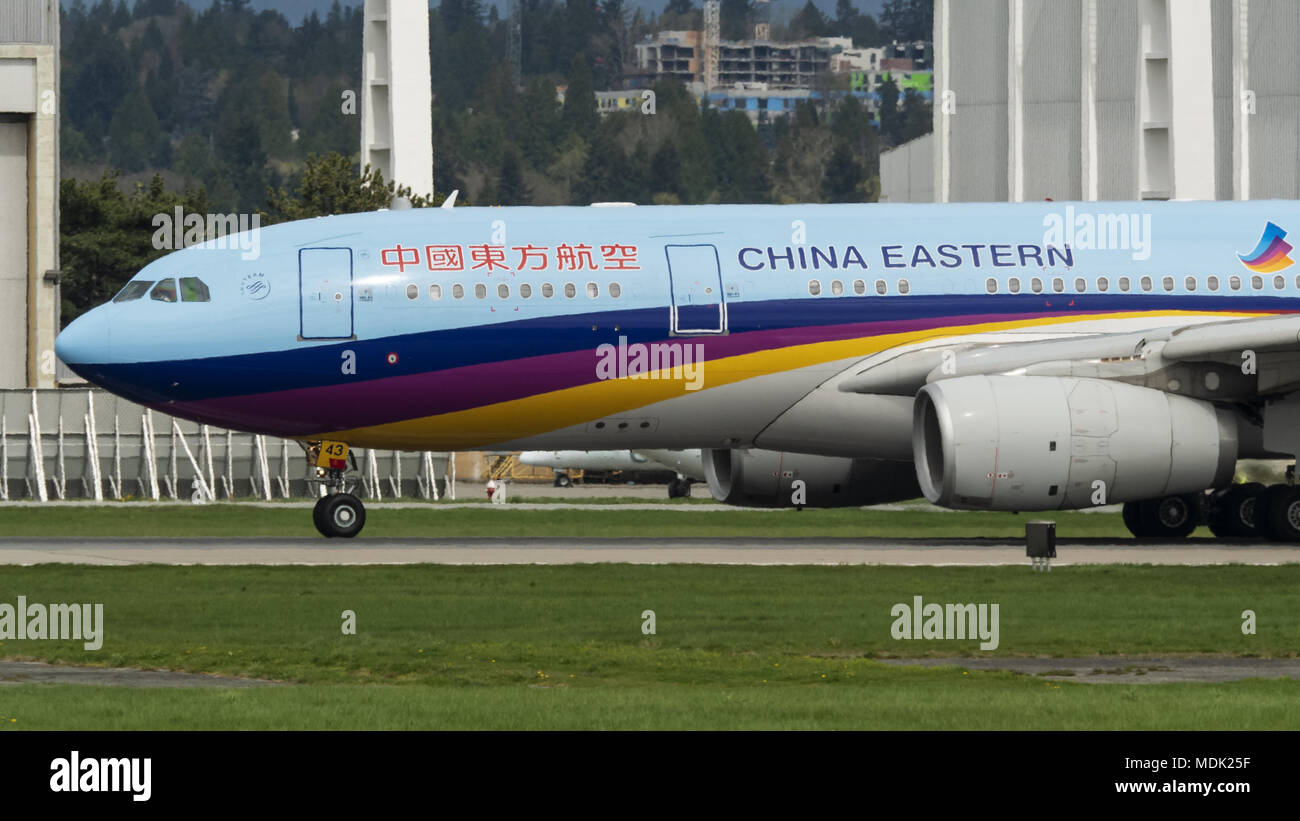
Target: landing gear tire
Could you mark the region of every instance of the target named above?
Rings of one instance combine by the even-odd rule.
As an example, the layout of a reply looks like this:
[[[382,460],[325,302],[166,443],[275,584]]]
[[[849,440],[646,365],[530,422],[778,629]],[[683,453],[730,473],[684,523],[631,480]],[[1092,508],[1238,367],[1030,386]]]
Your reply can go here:
[[[1134,530],[1133,525],[1129,525],[1130,530],[1141,537],[1167,539],[1185,538],[1193,532],[1200,522],[1200,501],[1197,494],[1185,494],[1144,501],[1137,504],[1136,510],[1140,529]]]
[[[1142,503],[1138,502],[1128,502],[1123,505],[1122,512],[1122,516],[1124,524],[1135,538],[1144,538],[1147,536],[1142,520],[1140,507]]]
[[[566,473],[556,473],[554,480],[554,487],[561,488],[567,488],[572,486],[572,480]]]
[[[331,532],[327,532],[322,515],[322,511],[325,504],[331,496],[327,495],[319,498],[314,507],[312,516],[314,525],[319,532],[328,537],[332,536]]]
[[[1292,542],[1300,541],[1300,487],[1287,485],[1275,485],[1267,490],[1267,509],[1265,513],[1270,537],[1277,541]]]
[[[675,498],[685,498],[691,496],[691,482],[687,479],[676,479],[668,482],[668,496],[670,499]]]
[[[1232,486],[1216,493],[1210,497],[1207,524],[1217,538],[1259,538],[1261,534],[1256,522],[1256,514],[1260,497],[1266,488],[1260,483],[1248,483]]]
[[[360,499],[349,493],[339,493],[327,496],[319,500],[314,510],[313,517],[318,530],[326,537],[350,538],[356,536],[364,526],[366,516],[364,506]]]

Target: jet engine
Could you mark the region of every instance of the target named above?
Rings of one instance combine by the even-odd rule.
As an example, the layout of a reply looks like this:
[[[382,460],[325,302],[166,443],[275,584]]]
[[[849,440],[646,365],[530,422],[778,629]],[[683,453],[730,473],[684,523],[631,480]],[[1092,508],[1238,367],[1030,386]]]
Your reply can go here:
[[[913,422],[914,467],[923,493],[931,502],[951,508],[1007,510],[1075,509],[1104,504],[1150,499],[1223,486],[1231,482],[1238,454],[1237,419],[1232,411],[1207,402],[1119,382],[1085,378],[979,375],[934,381],[921,389],[915,400]]]
[[[732,505],[756,507],[841,507],[883,503],[919,497],[920,493],[912,467],[908,462],[858,458],[831,457],[748,448],[703,450],[703,465],[710,492],[717,501]]]

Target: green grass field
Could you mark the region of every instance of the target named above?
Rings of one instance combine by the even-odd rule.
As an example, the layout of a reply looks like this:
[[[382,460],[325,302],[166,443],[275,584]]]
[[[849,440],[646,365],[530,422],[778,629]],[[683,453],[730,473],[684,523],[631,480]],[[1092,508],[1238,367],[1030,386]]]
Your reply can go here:
[[[376,508],[368,511],[366,527],[358,538],[674,538],[850,538],[873,537],[914,538],[1024,538],[1024,523],[1044,515],[982,512],[938,513],[923,509],[892,511],[846,509],[690,511],[646,509],[543,510],[484,505],[471,508],[445,507],[432,503],[412,508]],[[316,537],[309,509],[260,507],[241,503],[205,505],[136,505],[127,503],[102,506],[0,506],[0,534],[7,538],[77,537],[272,538]],[[1057,522],[1058,538],[1131,538],[1117,513],[1056,512],[1050,518]],[[1196,535],[1210,536],[1204,527]]]
[[[921,594],[929,602],[998,602],[1001,646],[992,655],[1097,657],[1099,666],[1118,667],[1126,654],[1295,656],[1300,644],[1300,566],[1252,567],[1079,566],[1039,575],[1021,567],[760,567],[603,565],[511,567],[97,567],[46,565],[0,569],[0,601],[103,602],[106,637],[102,651],[87,652],[76,642],[3,641],[0,658],[222,673],[291,682],[289,686],[248,689],[139,689],[32,684],[0,686],[0,727],[7,729],[164,728],[888,728],[1299,729],[1300,681],[1258,680],[1219,684],[1090,685],[1007,673],[885,666],[878,657],[987,655],[972,641],[894,641],[890,606]],[[1258,613],[1258,635],[1241,635],[1241,611]],[[357,635],[341,634],[342,611],[356,611]],[[641,613],[655,610],[657,634],[643,635]]]

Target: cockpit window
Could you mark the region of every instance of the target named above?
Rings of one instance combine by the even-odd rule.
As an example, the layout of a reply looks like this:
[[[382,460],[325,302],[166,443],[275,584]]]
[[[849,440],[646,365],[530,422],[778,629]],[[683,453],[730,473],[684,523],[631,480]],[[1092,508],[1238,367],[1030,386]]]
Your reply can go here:
[[[174,278],[167,278],[158,282],[153,288],[150,294],[151,299],[166,302],[173,303],[177,301],[177,293],[176,282]]]
[[[182,277],[180,280],[181,300],[185,302],[210,302],[211,300],[209,288],[202,280],[196,277]]]
[[[140,299],[149,289],[154,281],[131,281],[114,297],[113,302],[125,302]]]

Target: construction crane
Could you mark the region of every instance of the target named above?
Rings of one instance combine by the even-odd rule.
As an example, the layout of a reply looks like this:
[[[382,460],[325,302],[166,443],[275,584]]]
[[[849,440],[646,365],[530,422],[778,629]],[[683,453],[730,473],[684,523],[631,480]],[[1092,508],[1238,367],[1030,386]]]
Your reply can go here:
[[[705,56],[704,73],[704,84],[706,92],[713,89],[718,83],[720,39],[720,0],[707,0],[704,4],[704,52]]]

